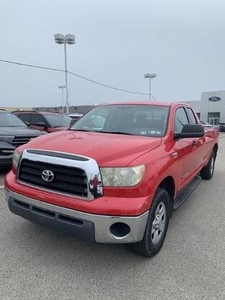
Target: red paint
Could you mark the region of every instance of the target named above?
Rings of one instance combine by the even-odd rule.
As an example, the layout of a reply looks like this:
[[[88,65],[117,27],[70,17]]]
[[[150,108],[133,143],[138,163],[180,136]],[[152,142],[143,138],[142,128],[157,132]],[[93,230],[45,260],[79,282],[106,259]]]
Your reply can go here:
[[[33,140],[26,145],[17,150],[32,148],[51,150],[86,156],[95,159],[100,167],[115,167],[136,166],[144,164],[146,168],[143,178],[137,186],[131,187],[103,187],[104,196],[90,201],[85,201],[78,198],[62,195],[28,187],[17,182],[16,176],[12,171],[5,176],[5,184],[6,188],[22,195],[60,206],[80,211],[97,214],[114,215],[133,216],[142,214],[150,208],[155,191],[163,180],[168,177],[173,179],[175,186],[175,195],[193,178],[197,175],[203,166],[207,164],[213,147],[218,143],[218,131],[212,128],[208,129],[203,137],[197,138],[186,138],[175,141],[173,137],[174,129],[174,117],[176,109],[181,106],[189,107],[188,105],[180,103],[167,104],[170,108],[167,131],[165,137],[148,137],[112,134],[108,134],[93,132],[77,132],[63,131],[43,136]],[[153,102],[136,102],[136,104],[161,105],[165,105],[165,103]],[[196,146],[191,145],[194,139],[196,142]],[[174,158],[174,153],[177,153],[177,158]],[[182,178],[182,174],[189,174]]]

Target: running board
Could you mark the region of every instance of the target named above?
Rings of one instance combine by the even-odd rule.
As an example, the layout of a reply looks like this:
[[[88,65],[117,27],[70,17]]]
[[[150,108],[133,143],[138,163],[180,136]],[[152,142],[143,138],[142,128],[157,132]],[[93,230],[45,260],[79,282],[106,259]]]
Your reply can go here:
[[[173,211],[177,210],[185,201],[195,189],[199,184],[201,181],[202,180],[200,176],[197,175],[184,189],[180,192],[174,202]]]

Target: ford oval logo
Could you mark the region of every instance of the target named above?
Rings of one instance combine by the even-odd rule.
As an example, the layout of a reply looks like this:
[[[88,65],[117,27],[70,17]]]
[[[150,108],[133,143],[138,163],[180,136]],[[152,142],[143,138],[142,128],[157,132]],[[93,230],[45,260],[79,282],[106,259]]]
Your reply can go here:
[[[208,100],[214,102],[220,101],[221,99],[222,98],[215,96],[210,97]]]
[[[52,182],[54,178],[54,173],[50,170],[44,170],[42,173],[42,179],[46,182]]]

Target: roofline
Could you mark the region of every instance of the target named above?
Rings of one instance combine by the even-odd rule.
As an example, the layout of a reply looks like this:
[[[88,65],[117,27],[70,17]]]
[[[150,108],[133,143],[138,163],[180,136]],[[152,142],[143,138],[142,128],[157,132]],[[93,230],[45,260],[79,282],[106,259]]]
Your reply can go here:
[[[31,110],[14,110],[16,111],[11,111],[11,113],[21,113],[19,112],[26,113],[32,113],[47,114],[54,114],[61,115],[64,113],[57,112],[47,111]]]
[[[110,102],[102,103],[95,106],[102,106],[125,105],[145,105],[162,106],[167,106],[167,107],[183,105],[192,106],[189,104],[184,102],[178,101],[180,102],[171,102],[161,101],[163,102],[157,101],[122,101],[118,102]]]

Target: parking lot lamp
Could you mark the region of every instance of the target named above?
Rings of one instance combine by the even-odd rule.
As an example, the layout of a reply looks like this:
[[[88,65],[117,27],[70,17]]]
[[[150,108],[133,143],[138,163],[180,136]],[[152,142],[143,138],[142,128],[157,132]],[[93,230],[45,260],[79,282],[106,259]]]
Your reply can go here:
[[[75,44],[75,36],[71,34],[64,35],[59,33],[58,33],[54,35],[55,42],[59,44],[64,44],[64,51],[65,69],[65,77],[66,95],[66,113],[69,114],[69,108],[68,91],[68,85],[67,72],[68,74],[67,67],[67,57],[66,44],[70,44],[69,45]]]
[[[151,79],[156,77],[158,75],[154,73],[148,73],[144,75],[144,78],[149,78],[149,100],[151,100]]]
[[[64,89],[67,87],[64,85],[60,86],[59,85],[59,89],[63,90],[62,91],[62,113],[64,113]]]

